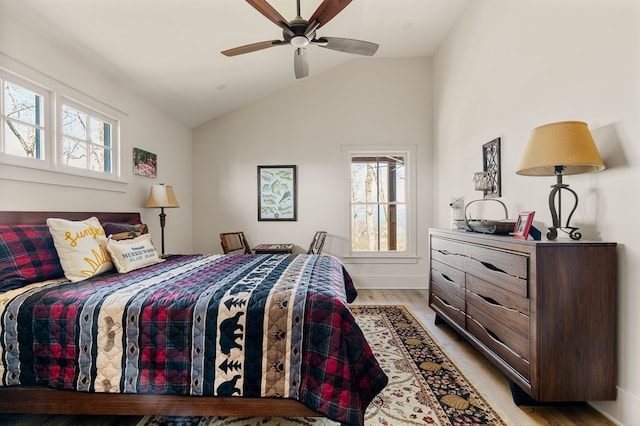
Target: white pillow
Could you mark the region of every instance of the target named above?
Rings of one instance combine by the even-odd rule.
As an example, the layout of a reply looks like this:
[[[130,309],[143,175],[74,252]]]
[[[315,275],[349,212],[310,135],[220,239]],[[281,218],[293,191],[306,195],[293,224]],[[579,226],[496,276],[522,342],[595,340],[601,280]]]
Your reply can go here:
[[[151,238],[149,234],[144,234],[136,238],[124,240],[117,240],[109,239],[107,245],[107,249],[118,272],[123,273],[164,261],[165,260],[160,258],[158,253],[151,242]]]
[[[113,265],[106,247],[107,241],[104,230],[96,217],[92,217],[83,221],[73,221],[55,218],[46,219],[66,278],[73,282],[81,281],[112,269]]]

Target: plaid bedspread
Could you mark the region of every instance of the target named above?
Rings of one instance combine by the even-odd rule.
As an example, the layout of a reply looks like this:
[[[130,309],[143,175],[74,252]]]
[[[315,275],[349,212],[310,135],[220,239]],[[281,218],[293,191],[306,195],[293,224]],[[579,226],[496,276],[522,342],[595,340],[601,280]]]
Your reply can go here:
[[[124,274],[111,273],[78,283],[44,283],[0,293],[0,372],[2,385],[44,385],[59,389],[93,392],[294,398],[333,420],[349,424],[362,424],[365,408],[388,382],[347,306],[357,294],[348,274],[337,259],[329,256],[245,255],[237,256],[189,255],[172,257],[165,262]]]

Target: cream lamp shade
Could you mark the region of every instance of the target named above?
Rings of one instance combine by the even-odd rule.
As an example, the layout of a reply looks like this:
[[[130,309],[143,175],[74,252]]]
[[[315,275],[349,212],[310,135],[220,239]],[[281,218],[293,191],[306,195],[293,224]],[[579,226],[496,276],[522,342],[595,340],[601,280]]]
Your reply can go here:
[[[160,184],[151,186],[150,194],[145,206],[147,208],[176,208],[180,207],[178,202],[173,191],[173,187],[169,185]]]
[[[603,170],[605,167],[586,123],[577,121],[567,121],[543,125],[532,130],[529,141],[516,174],[520,175],[541,176],[552,176],[559,173],[567,175],[591,172]]]
[[[166,215],[164,212],[164,208],[176,208],[180,207],[173,191],[173,187],[169,185],[159,184],[151,186],[149,197],[145,205],[146,208],[160,208],[161,212],[159,216],[161,228],[161,250],[163,257],[165,253],[164,232],[166,221]]]

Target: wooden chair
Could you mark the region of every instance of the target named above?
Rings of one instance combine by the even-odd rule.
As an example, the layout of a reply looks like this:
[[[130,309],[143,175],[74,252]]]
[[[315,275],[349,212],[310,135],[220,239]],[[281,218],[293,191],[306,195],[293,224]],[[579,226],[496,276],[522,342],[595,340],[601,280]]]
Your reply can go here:
[[[251,248],[249,246],[243,232],[231,232],[229,233],[220,233],[221,245],[224,253],[226,254],[234,252],[238,252],[242,250],[244,254],[252,254]]]
[[[326,231],[317,231],[314,236],[307,253],[310,254],[321,254],[325,239],[326,239],[327,233]]]

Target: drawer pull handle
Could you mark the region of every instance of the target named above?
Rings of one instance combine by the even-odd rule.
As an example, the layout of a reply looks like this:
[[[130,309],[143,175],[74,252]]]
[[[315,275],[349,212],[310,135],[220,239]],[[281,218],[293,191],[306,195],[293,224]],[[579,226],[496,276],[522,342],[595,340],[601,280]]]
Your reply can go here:
[[[502,305],[497,301],[494,299],[493,298],[481,295],[479,295],[480,297],[488,303],[495,306],[499,306],[501,307],[504,305]]]
[[[446,280],[452,283],[455,283],[455,281],[453,280],[445,274],[443,273],[441,273],[441,276]]]
[[[518,312],[515,308],[510,308],[501,304],[501,303],[490,297],[481,295],[476,295],[483,299],[487,303],[502,309],[513,312]]]
[[[502,273],[507,274],[506,271],[505,271],[490,263],[482,261],[480,261],[481,264],[487,268],[494,271]]]
[[[443,299],[440,297],[436,296],[443,304],[451,308],[454,308],[447,300]]]
[[[487,328],[485,328],[485,330],[489,336],[497,342],[506,347],[508,347],[504,341],[497,336],[497,335]]]
[[[507,350],[515,356],[519,358],[524,359],[522,356],[515,351],[494,333],[490,330],[478,322],[477,320],[473,319],[474,322],[486,332],[488,336],[505,349]]]
[[[462,254],[458,253],[451,252],[445,249],[435,249],[435,250],[443,255],[448,256],[462,256],[460,255]]]

